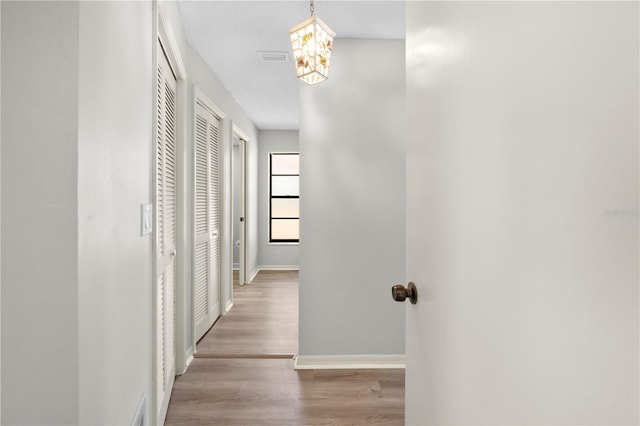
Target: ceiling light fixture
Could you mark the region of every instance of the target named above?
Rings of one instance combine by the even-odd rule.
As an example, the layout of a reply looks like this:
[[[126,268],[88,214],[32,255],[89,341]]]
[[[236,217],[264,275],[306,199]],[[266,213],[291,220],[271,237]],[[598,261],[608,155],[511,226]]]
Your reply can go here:
[[[310,7],[311,17],[303,21],[289,30],[289,32],[297,78],[311,85],[328,79],[329,62],[332,50],[335,33],[319,18],[315,17],[314,0],[310,0]]]

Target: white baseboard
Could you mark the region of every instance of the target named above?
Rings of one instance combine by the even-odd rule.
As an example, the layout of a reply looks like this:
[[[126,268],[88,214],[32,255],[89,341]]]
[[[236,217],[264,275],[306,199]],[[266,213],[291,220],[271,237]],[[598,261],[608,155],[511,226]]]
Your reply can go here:
[[[396,354],[394,355],[297,355],[294,361],[294,370],[300,370],[323,369],[405,369],[405,354]]]
[[[239,264],[237,263],[233,263],[232,266],[232,270],[237,271],[235,270],[239,271]]]
[[[256,268],[250,276],[250,279],[246,281],[248,282],[246,283],[251,283],[259,272],[260,270],[259,266],[258,268]]]
[[[260,271],[274,271],[295,270],[299,270],[298,265],[259,265],[253,272],[250,276],[249,280],[245,284],[251,283],[255,278]],[[239,285],[244,285],[243,283]]]
[[[281,269],[282,271],[289,270],[299,270],[299,269],[298,265],[259,265],[258,270],[280,271]]]
[[[184,374],[187,370],[191,362],[193,361],[194,357],[193,347],[191,346],[185,350],[185,358],[186,360],[183,371],[178,371],[177,374],[180,375]]]
[[[226,315],[233,306],[233,302],[232,301],[228,301],[228,302],[226,306],[225,311],[223,314],[224,315]]]

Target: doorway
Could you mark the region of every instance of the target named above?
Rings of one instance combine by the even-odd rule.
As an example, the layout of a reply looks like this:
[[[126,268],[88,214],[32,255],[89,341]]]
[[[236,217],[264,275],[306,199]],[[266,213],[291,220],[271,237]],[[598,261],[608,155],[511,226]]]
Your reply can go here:
[[[238,285],[246,285],[248,276],[247,271],[247,254],[248,250],[247,237],[247,224],[249,219],[247,213],[247,163],[248,137],[237,125],[233,124],[232,129],[231,176],[232,224],[232,249],[231,247],[233,276],[231,286],[232,290],[237,275]]]

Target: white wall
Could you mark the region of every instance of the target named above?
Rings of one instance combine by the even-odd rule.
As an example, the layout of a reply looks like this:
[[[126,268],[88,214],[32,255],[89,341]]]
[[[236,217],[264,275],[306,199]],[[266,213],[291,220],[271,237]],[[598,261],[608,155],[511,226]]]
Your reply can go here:
[[[140,400],[145,394],[150,409],[152,272],[152,235],[141,236],[140,221],[140,204],[152,202],[153,115],[152,2],[100,2],[79,2],[79,119],[78,142],[78,291],[79,317],[79,424],[130,424]]]
[[[2,424],[78,424],[79,377],[78,373],[77,182],[78,82],[78,3],[12,2],[2,1],[2,12],[2,175],[2,376]]]
[[[329,80],[314,86],[301,86],[300,111],[301,194],[300,295],[300,355],[404,354],[404,305],[392,301],[390,294],[391,285],[405,281],[404,134],[404,40],[366,40],[338,39],[335,43]],[[365,68],[365,63],[376,64]]]
[[[295,130],[261,130],[259,134],[258,173],[259,190],[258,197],[258,227],[259,231],[258,238],[258,262],[261,267],[298,267],[299,259],[299,245],[283,244],[268,244],[269,218],[269,152],[299,152],[299,132]]]

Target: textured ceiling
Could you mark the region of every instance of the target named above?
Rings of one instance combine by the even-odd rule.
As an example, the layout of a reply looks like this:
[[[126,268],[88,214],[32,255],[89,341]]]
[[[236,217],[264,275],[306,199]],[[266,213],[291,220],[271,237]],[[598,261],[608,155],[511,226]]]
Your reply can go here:
[[[288,42],[288,29],[309,16],[309,2],[297,0],[289,1],[183,1],[179,2],[179,8],[188,41],[204,59],[257,126],[261,129],[298,129],[298,101],[299,83],[294,74],[293,63],[271,63],[261,61],[256,52],[267,51],[291,52]],[[315,13],[336,32],[335,49],[339,49],[339,38],[361,38],[404,39],[405,29],[404,1],[335,1],[315,0]]]

